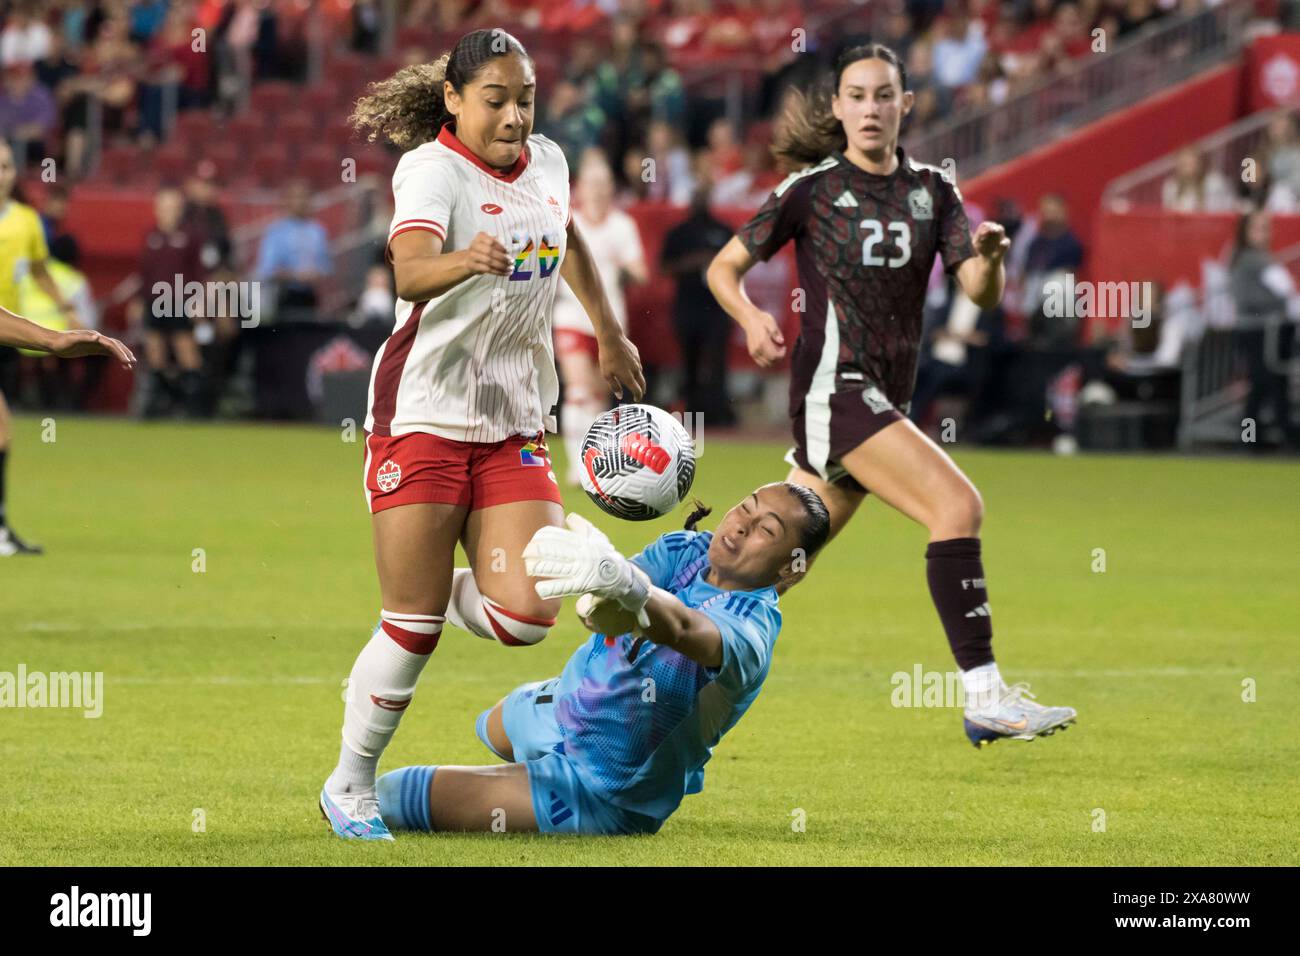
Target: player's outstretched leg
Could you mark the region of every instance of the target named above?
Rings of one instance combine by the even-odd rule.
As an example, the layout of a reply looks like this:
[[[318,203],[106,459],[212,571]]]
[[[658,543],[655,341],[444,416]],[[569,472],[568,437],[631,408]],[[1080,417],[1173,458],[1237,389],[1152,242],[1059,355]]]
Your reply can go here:
[[[857,481],[888,504],[925,526],[931,534],[926,552],[928,589],[961,673],[966,699],[964,726],[968,737],[978,748],[1001,738],[1031,739],[1049,734],[1077,718],[1072,707],[1045,707],[1034,702],[1023,684],[1009,689],[1003,681],[993,655],[991,613],[979,538],[984,506],[978,492],[949,456],[911,422],[903,418],[882,428],[843,458],[843,465]]]
[[[524,763],[492,767],[444,766],[410,766],[391,771],[379,778],[377,788],[381,815],[396,829],[431,831],[538,832],[529,774]]]
[[[380,815],[395,829],[429,831],[433,829],[429,798],[430,787],[437,765],[403,767],[381,775],[376,784]]]

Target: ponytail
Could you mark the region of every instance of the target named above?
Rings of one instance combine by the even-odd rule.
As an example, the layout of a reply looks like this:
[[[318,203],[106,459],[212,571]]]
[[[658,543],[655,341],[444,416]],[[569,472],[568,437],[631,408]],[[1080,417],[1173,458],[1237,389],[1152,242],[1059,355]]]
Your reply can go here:
[[[846,148],[847,140],[840,121],[835,118],[831,109],[831,90],[822,82],[807,91],[792,89],[784,109],[775,126],[772,153],[780,170],[785,173],[794,172],[820,162],[832,153]]]
[[[712,509],[706,506],[698,499],[693,499],[694,509],[686,521],[684,526],[685,530],[691,531],[695,531],[697,523],[704,518],[711,514]]]
[[[445,104],[445,83],[449,82],[458,93],[474,80],[488,61],[496,57],[515,54],[532,62],[523,45],[509,33],[498,28],[475,30],[461,37],[452,50],[431,63],[414,64],[404,67],[388,79],[370,84],[365,93],[357,102],[350,119],[351,126],[369,142],[384,139],[401,149],[408,150],[434,139],[444,124],[452,118]]]
[[[899,75],[902,91],[907,91],[906,69],[901,59],[893,49],[883,44],[873,43],[850,47],[840,52],[833,65],[833,75],[815,83],[808,91],[792,89],[784,109],[776,123],[772,152],[782,172],[793,172],[818,163],[836,151],[843,151],[847,146],[847,139],[841,121],[833,115],[832,97],[838,90],[844,70],[853,63],[867,59],[880,59],[895,67]]]

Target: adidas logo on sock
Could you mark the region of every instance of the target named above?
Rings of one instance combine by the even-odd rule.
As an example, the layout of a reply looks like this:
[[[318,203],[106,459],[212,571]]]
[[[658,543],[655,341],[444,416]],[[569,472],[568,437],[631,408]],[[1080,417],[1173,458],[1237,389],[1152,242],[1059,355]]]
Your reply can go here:
[[[966,618],[979,617],[988,617],[992,614],[987,601],[965,614]]]
[[[850,191],[846,190],[835,200],[834,205],[838,207],[858,207],[859,203]]]

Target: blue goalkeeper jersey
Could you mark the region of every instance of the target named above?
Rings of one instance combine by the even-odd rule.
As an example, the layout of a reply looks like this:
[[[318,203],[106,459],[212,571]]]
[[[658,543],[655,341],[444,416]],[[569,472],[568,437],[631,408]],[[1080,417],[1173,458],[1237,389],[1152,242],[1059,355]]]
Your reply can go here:
[[[681,531],[663,535],[632,559],[656,584],[714,621],[722,635],[723,657],[721,667],[704,667],[670,648],[627,634],[609,639],[597,633],[571,656],[554,690],[554,715],[563,739],[556,749],[570,757],[583,782],[622,808],[665,820],[677,807],[685,794],[701,791],[704,767],[718,741],[740,718],[756,698],[765,679],[781,622],[776,589],[769,587],[753,591],[723,591],[704,581],[712,532]]]

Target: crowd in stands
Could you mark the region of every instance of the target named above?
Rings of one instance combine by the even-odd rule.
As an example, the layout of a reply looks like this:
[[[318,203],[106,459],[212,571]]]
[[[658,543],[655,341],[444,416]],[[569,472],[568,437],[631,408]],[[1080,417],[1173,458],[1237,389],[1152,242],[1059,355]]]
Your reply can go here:
[[[685,219],[655,267],[680,283],[672,325],[692,359],[684,370],[682,401],[690,407],[719,407],[713,421],[727,419],[725,370],[713,341],[731,331],[691,285],[699,258],[711,254],[699,237],[724,230],[709,206],[755,208],[781,178],[768,149],[787,89],[804,83],[837,46],[869,39],[886,43],[901,53],[917,101],[905,132],[1001,103],[1099,51],[1163,18],[1213,7],[1221,0],[886,0],[865,4],[811,0],[566,0],[541,5],[525,0],[15,0],[0,3],[0,130],[29,172],[53,157],[68,184],[94,174],[96,145],[140,148],[144,163],[169,135],[171,111],[238,115],[252,82],[307,83],[314,54],[358,58],[387,71],[434,58],[469,28],[504,26],[523,38],[539,65],[538,129],[561,144],[574,170],[589,153],[603,154],[618,181],[618,203],[663,202],[682,207]],[[955,391],[968,396],[989,440],[1023,437],[1006,418],[1041,413],[1043,389],[1025,402],[1006,395],[1009,356],[1078,342],[1079,328],[1047,322],[1040,297],[1045,280],[1080,267],[1084,254],[1061,198],[1050,196],[1028,214],[1007,205],[971,212],[973,225],[986,215],[1006,224],[1013,240],[1005,308],[963,317],[937,281],[913,416],[934,418],[933,399]],[[284,182],[285,215],[264,234],[254,254],[238,262],[221,204],[228,188],[218,164],[202,162],[158,193],[156,229],[142,240],[142,278],[154,247],[186,244],[207,279],[257,278],[275,287],[275,313],[311,317],[320,299],[319,282],[331,267],[326,231],[313,219],[307,183]],[[159,329],[138,299],[129,311],[142,340],[150,385],[145,411],[210,414],[238,355],[239,328],[227,315]],[[1191,149],[1180,155],[1160,197],[1167,208],[1184,211],[1241,210],[1244,192]],[[1300,207],[1300,142],[1293,119],[1281,116],[1270,130],[1263,195],[1269,208],[1288,212]],[[354,319],[391,323],[391,276],[379,260],[356,283]],[[1151,341],[1110,343],[1106,366],[1114,373],[1171,352],[1156,332]],[[743,122],[726,109],[731,75],[743,75]],[[56,222],[70,195],[63,185],[47,193],[46,222]],[[75,269],[76,239],[56,245]],[[388,15],[395,14],[395,43],[385,42]]]
[[[911,126],[923,126],[964,109],[997,103],[1095,50],[1094,31],[1102,30],[1110,43],[1172,13],[1198,10],[1216,0],[885,0],[862,5],[788,0],[560,0],[543,6],[524,0],[394,0],[398,48],[393,63],[432,58],[467,28],[502,25],[525,32],[535,52],[561,64],[542,96],[545,125],[576,159],[584,147],[597,143],[620,162],[629,150],[721,149],[733,172],[742,167],[749,129],[714,130],[710,103],[729,67],[762,76],[753,121],[760,136],[786,84],[807,79],[808,59],[797,54],[833,40],[867,36],[888,43],[902,54],[918,99]],[[72,177],[88,173],[87,130],[101,124],[106,144],[129,142],[149,147],[164,136],[165,99],[174,93],[176,109],[239,107],[240,79],[303,81],[313,42],[369,58],[382,54],[385,0],[10,0],[0,4],[0,64],[5,76],[0,101],[0,134],[20,144],[28,161],[53,155]],[[690,190],[681,186],[675,198],[684,203]]]

